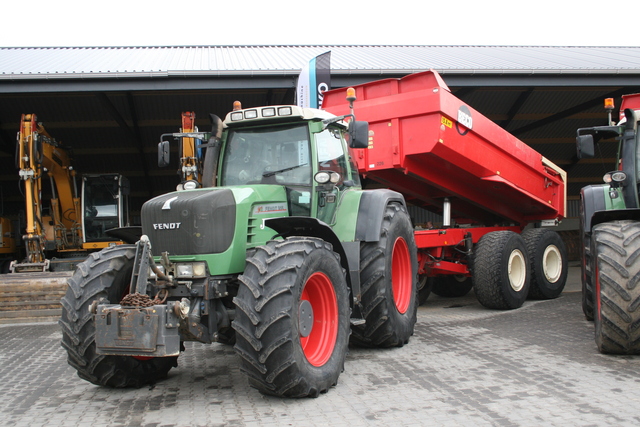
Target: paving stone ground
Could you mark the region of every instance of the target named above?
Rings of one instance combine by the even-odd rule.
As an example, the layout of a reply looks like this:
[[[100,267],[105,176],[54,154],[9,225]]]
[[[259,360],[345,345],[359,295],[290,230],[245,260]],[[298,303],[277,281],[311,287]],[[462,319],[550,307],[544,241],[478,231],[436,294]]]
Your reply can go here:
[[[605,356],[598,352],[593,339],[593,323],[584,320],[580,304],[579,268],[573,265],[566,291],[557,299],[549,301],[528,301],[517,311],[496,311],[483,308],[472,294],[458,299],[432,298],[419,309],[416,331],[409,344],[401,348],[381,350],[352,347],[338,385],[316,399],[282,399],[264,396],[248,386],[232,348],[221,344],[207,345],[189,343],[179,360],[179,367],[171,371],[168,379],[149,387],[127,390],[101,388],[81,380],[66,362],[66,355],[59,345],[61,334],[57,323],[0,326],[0,426],[134,426],[157,427],[210,426],[453,426],[640,426],[640,356]]]

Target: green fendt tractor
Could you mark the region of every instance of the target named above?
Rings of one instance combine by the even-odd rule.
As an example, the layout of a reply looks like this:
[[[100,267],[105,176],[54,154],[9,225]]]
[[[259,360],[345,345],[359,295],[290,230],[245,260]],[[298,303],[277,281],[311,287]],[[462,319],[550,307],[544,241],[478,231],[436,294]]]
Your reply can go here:
[[[595,340],[599,350],[604,353],[619,354],[640,354],[640,207],[638,189],[640,178],[640,143],[638,129],[640,94],[623,96],[621,120],[616,124],[609,117],[609,125],[578,129],[577,134],[578,158],[595,157],[595,142],[611,140],[618,144],[618,154],[615,170],[604,175],[604,184],[586,186],[581,191],[581,208],[580,221],[583,244],[582,279],[582,301],[583,311],[587,319],[595,321]],[[611,113],[613,109],[613,100],[609,98],[605,104]]]
[[[413,333],[417,306],[417,252],[411,223],[402,194],[385,189],[363,190],[349,150],[368,147],[368,123],[356,121],[353,115],[336,117],[324,111],[288,105],[234,110],[223,121],[212,115],[212,132],[187,135],[208,142],[200,147],[206,149],[202,182],[183,183],[185,190],[159,196],[143,204],[141,236],[137,242],[105,249],[92,255],[76,269],[62,303],[62,344],[68,353],[68,361],[83,379],[95,384],[116,387],[139,386],[166,376],[176,362],[185,341],[233,343],[242,361],[241,366],[251,385],[263,393],[280,396],[316,396],[334,385],[343,369],[349,341],[368,346],[387,347],[405,345]],[[159,144],[159,163],[168,163],[167,141]]]

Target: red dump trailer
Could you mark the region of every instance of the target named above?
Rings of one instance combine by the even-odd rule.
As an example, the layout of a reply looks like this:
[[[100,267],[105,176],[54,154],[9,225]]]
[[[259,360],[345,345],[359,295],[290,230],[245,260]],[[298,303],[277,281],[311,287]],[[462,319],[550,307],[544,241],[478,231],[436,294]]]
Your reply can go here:
[[[566,249],[559,235],[545,226],[557,224],[566,214],[566,173],[543,156],[453,95],[441,77],[434,70],[410,75],[400,79],[387,79],[355,86],[354,113],[357,119],[369,122],[369,148],[353,150],[359,171],[368,186],[382,186],[402,193],[407,203],[442,215],[442,223],[434,227],[416,227],[415,238],[419,253],[421,300],[425,300],[430,291],[443,296],[458,296],[466,294],[473,287],[483,305],[495,308],[514,308],[521,305],[527,296],[535,298],[556,298],[563,290],[567,273]],[[323,108],[336,115],[350,114],[349,106],[344,100],[344,89],[324,93]]]

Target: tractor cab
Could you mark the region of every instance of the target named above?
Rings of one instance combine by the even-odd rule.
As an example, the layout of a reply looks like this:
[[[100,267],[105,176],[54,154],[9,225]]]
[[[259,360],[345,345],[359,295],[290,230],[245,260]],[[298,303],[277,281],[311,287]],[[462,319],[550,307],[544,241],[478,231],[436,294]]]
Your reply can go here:
[[[221,152],[219,168],[220,174],[218,185],[223,186],[254,185],[264,184],[285,186],[287,194],[288,210],[292,216],[313,216],[330,224],[337,204],[343,191],[360,184],[357,170],[351,161],[344,136],[347,126],[341,121],[334,121],[334,116],[320,110],[306,109],[294,106],[280,106],[255,109],[237,110],[228,114],[224,122],[226,128],[222,138],[223,147]]]

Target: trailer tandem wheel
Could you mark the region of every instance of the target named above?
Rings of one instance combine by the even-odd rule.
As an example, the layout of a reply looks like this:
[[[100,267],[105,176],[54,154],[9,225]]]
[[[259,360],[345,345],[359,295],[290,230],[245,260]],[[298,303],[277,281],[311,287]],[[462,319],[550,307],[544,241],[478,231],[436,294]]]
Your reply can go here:
[[[177,366],[177,356],[153,358],[137,358],[130,356],[96,355],[94,316],[89,309],[93,302],[103,300],[112,303],[119,303],[124,295],[128,293],[135,252],[135,245],[121,245],[112,247],[90,254],[88,258],[78,265],[72,277],[68,279],[68,289],[61,301],[62,307],[62,315],[59,323],[62,328],[62,345],[67,351],[69,364],[76,369],[79,377],[94,384],[118,388],[127,387],[138,387],[155,382],[165,377],[171,368]]]
[[[566,281],[568,272],[567,255],[566,248],[560,236],[552,230],[541,228],[535,228],[524,231],[522,235],[526,245],[529,257],[531,277],[528,297],[534,299],[550,299],[557,298],[563,291]]]
[[[281,241],[270,241],[256,249],[252,257],[248,258],[245,271],[240,277],[241,285],[235,298],[236,316],[232,324],[236,332],[236,351],[242,358],[241,369],[248,377],[250,385],[265,394],[289,397],[316,397],[336,384],[339,376],[343,369],[348,348],[350,313],[345,271],[331,245],[321,239],[306,237],[292,237]]]
[[[640,280],[640,221],[624,220],[598,224],[594,226],[591,241],[591,253],[594,260],[595,298],[594,316],[595,328],[595,340],[600,352],[612,354],[640,354]]]
[[[366,346],[386,347],[401,346],[407,343],[414,330],[416,319],[418,302],[417,281],[417,253],[411,221],[405,207],[398,203],[390,203],[385,210],[379,241],[361,243],[360,271],[363,313],[366,324],[353,326],[351,340],[355,344]]]
[[[519,234],[509,231],[496,231],[484,235],[476,245],[473,268],[473,284],[477,298],[482,305],[488,308],[499,309],[514,309],[520,307],[526,299],[529,290],[530,282],[529,264],[525,242]]]

